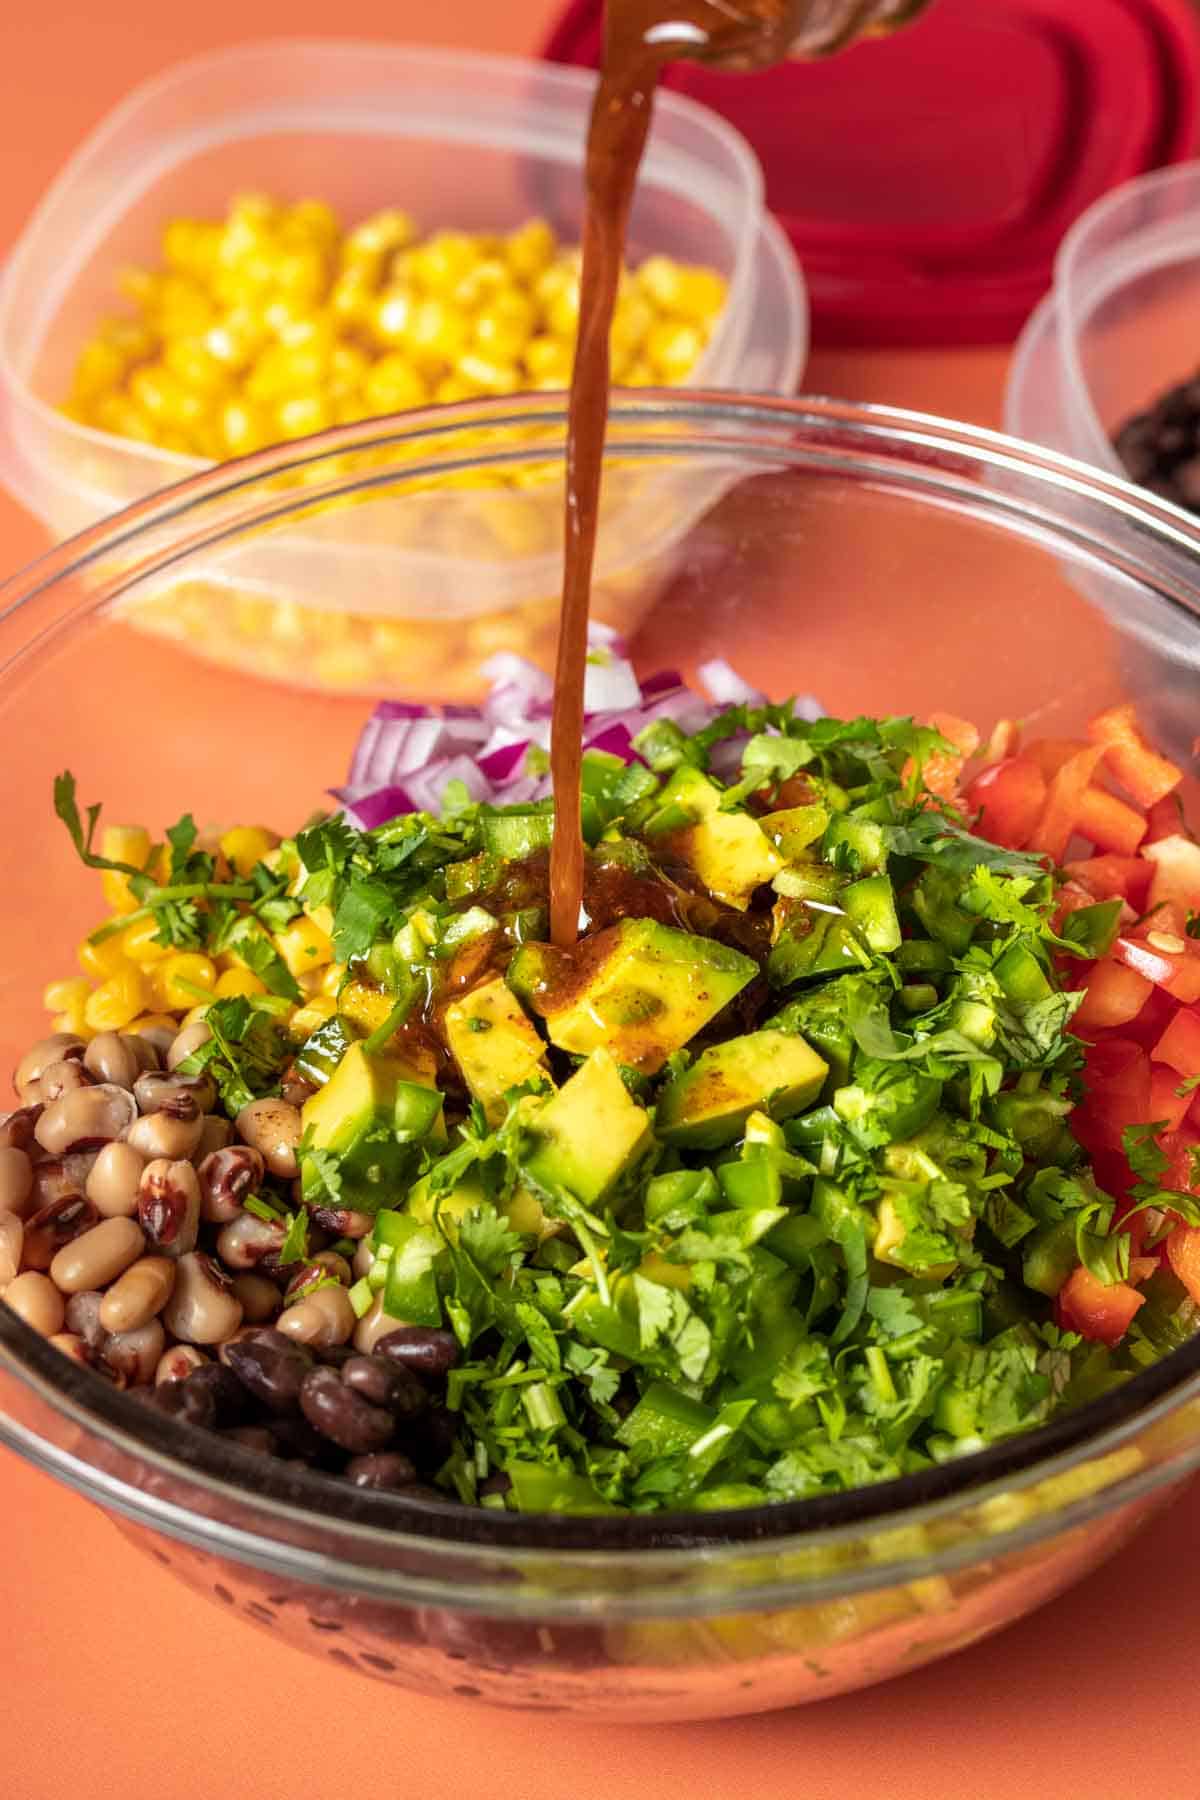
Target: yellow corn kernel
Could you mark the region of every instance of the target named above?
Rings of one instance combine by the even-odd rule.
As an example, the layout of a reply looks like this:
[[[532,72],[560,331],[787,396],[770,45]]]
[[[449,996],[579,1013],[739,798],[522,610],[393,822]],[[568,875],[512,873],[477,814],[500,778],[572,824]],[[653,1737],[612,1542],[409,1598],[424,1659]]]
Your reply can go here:
[[[324,430],[334,423],[332,404],[326,397],[319,393],[292,396],[280,403],[275,412],[279,437],[292,441]],[[324,481],[326,472],[320,471],[319,478]]]
[[[406,356],[398,351],[382,356],[368,371],[362,385],[364,402],[370,410],[369,414],[399,411],[427,404],[429,391],[425,381]]]
[[[138,1016],[125,1028],[126,1032],[138,1035],[151,1031],[163,1030],[178,1032],[179,1022],[173,1014],[162,1012],[146,1012]]]
[[[84,974],[96,981],[103,981],[130,966],[122,942],[122,934],[117,933],[95,944],[86,936],[77,947],[77,959]]]
[[[233,307],[208,329],[202,340],[210,355],[229,372],[238,372],[247,367],[261,351],[268,339],[268,331],[257,309]]]
[[[84,1010],[85,1022],[91,1030],[99,1032],[124,1029],[141,1011],[146,999],[145,985],[141,973],[129,963],[121,971],[111,976],[92,992],[87,1001]]]
[[[293,1013],[288,1028],[291,1035],[299,1041],[303,1041],[337,1013],[336,1003],[330,998],[323,996],[317,996],[308,1001],[304,1006]]]
[[[151,980],[154,1001],[168,1012],[192,1007],[199,997],[196,990],[210,991],[214,988],[217,978],[215,966],[209,957],[197,952],[176,952],[157,964],[152,971]]]
[[[541,335],[531,339],[525,347],[524,363],[529,374],[535,381],[564,386],[570,381],[572,362],[571,348],[556,338],[548,335]]]
[[[267,992],[266,986],[256,974],[246,968],[232,968],[224,971],[217,978],[213,992],[218,998],[253,997]]]
[[[219,838],[219,847],[227,862],[238,875],[245,876],[250,874],[258,862],[268,855],[279,843],[277,836],[261,826],[241,826],[230,829]]]
[[[149,834],[142,826],[106,826],[101,834],[100,853],[110,860],[128,863],[139,869],[144,869],[150,853],[151,843]],[[106,870],[101,875],[101,887],[106,902],[115,913],[133,912],[139,903],[129,889],[129,877],[116,871]]]
[[[77,403],[104,394],[123,380],[128,364],[128,359],[117,346],[98,337],[84,347],[76,363],[72,391]]]
[[[498,396],[514,393],[520,384],[515,366],[471,351],[459,357],[453,372],[460,381],[472,385],[478,393]]]
[[[362,222],[347,234],[342,245],[342,255],[347,262],[368,261],[390,255],[414,242],[416,234],[415,224],[410,215],[398,209],[388,209],[377,213]]]
[[[548,331],[568,343],[573,343],[578,329],[580,310],[580,290],[578,280],[572,276],[567,282],[553,297],[545,307],[545,317]]]
[[[87,1040],[96,1035],[87,1024],[82,1010],[52,1015],[50,1019],[50,1028],[53,1033],[68,1033]]]
[[[49,983],[43,991],[42,1003],[46,1010],[55,1013],[81,1013],[92,992],[92,985],[85,977],[69,977]]]
[[[724,308],[727,296],[727,285],[723,277],[715,270],[698,266],[688,266],[681,271],[673,310],[680,316],[692,322],[710,327]]]
[[[274,943],[290,972],[298,978],[310,972],[322,969],[334,958],[331,937],[311,918],[302,913],[284,929],[274,934]]]
[[[504,254],[509,266],[518,279],[528,283],[552,263],[557,251],[557,241],[554,231],[545,219],[535,217],[511,234],[504,241]]]
[[[677,321],[659,320],[646,336],[644,351],[646,362],[666,381],[681,381],[694,366],[704,348],[704,336],[696,326]]]
[[[434,297],[419,302],[414,306],[406,341],[410,356],[419,369],[437,370],[455,363],[467,346],[468,322],[444,302]]]
[[[518,290],[508,290],[496,294],[476,315],[473,331],[474,346],[477,350],[500,361],[513,362],[519,357],[532,337],[536,323],[536,314],[532,302]]]
[[[672,259],[663,255],[654,255],[645,259],[636,271],[634,278],[636,284],[660,311],[673,312],[677,310],[680,295],[683,288],[683,268]]]
[[[480,261],[480,245],[468,233],[456,231],[441,231],[434,234],[410,253],[406,261],[406,267],[413,280],[431,294],[446,294]]]
[[[126,928],[118,940],[126,957],[137,966],[143,968],[150,964],[161,960],[170,953],[170,946],[157,941],[158,921],[153,917],[137,920]]]
[[[285,241],[296,243],[309,243],[332,249],[340,236],[340,227],[337,215],[328,203],[315,199],[306,199],[294,203],[287,208],[280,226],[281,235]]]
[[[637,292],[631,292],[619,302],[615,310],[610,342],[614,356],[622,352],[634,355],[640,351],[657,317],[654,308],[646,298]]]
[[[148,443],[156,443],[160,430],[133,400],[120,393],[103,395],[97,400],[94,412],[94,423],[100,429],[114,435]]]
[[[447,297],[454,306],[470,312],[475,312],[489,304],[506,291],[518,292],[512,286],[512,275],[501,258],[484,256],[451,288]]]
[[[229,400],[220,411],[217,424],[224,446],[224,454],[231,457],[244,456],[264,447],[272,441],[272,432],[268,416],[263,409],[240,397]]]

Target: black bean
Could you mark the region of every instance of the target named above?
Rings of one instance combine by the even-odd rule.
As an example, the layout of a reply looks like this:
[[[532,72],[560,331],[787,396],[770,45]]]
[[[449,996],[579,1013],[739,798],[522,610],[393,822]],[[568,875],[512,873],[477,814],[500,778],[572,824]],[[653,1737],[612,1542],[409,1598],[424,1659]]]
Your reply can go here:
[[[250,1425],[229,1428],[223,1434],[226,1438],[250,1450],[269,1455],[277,1454],[276,1440],[271,1431],[264,1427]]]
[[[358,1487],[387,1490],[408,1487],[416,1481],[416,1469],[408,1457],[399,1452],[383,1452],[356,1456],[347,1464],[344,1472],[347,1479]]]
[[[382,1449],[393,1436],[394,1426],[393,1416],[344,1384],[334,1369],[316,1367],[305,1376],[300,1392],[300,1403],[305,1417],[318,1432],[351,1453],[362,1454]]]
[[[298,1414],[294,1416],[273,1418],[269,1426],[278,1454],[293,1462],[324,1464],[328,1461],[331,1449],[329,1442],[316,1431],[306,1418]]]
[[[445,1375],[458,1361],[460,1349],[457,1339],[447,1330],[414,1326],[402,1326],[382,1337],[375,1346],[375,1352],[417,1373],[433,1376]]]
[[[458,1433],[458,1417],[444,1407],[434,1406],[415,1420],[405,1434],[405,1446],[421,1466],[435,1470],[443,1464],[455,1445]]]
[[[215,1411],[215,1423],[218,1428],[235,1427],[245,1423],[252,1410],[250,1393],[245,1385],[230,1368],[218,1363],[207,1363],[193,1370],[185,1379],[184,1385],[193,1392],[206,1390],[211,1394]]]
[[[329,1346],[316,1351],[317,1360],[324,1365],[339,1369],[359,1354],[350,1344]]]
[[[373,1355],[354,1355],[345,1361],[341,1369],[342,1382],[375,1405],[385,1409],[400,1419],[413,1419],[429,1407],[429,1394],[418,1378],[407,1369]]]
[[[226,1346],[224,1353],[227,1366],[250,1393],[274,1414],[286,1415],[299,1409],[302,1384],[314,1365],[311,1353],[279,1332],[262,1332]]]
[[[187,1423],[211,1429],[215,1427],[217,1416],[217,1405],[211,1391],[205,1388],[192,1389],[190,1376],[186,1381],[173,1381],[160,1384],[153,1390],[155,1403],[160,1410]]]

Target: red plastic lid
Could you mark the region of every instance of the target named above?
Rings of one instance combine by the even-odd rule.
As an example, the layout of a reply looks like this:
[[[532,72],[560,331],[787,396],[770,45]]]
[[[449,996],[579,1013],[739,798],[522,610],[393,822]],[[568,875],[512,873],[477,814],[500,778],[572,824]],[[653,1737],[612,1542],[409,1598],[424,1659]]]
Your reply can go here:
[[[829,60],[734,77],[684,63],[668,70],[666,84],[724,114],[754,145],[765,170],[768,203],[789,234],[809,282],[817,339],[823,343],[960,344],[1010,341],[1051,282],[1054,253],[1070,224],[1108,189],[1138,174],[1194,153],[1200,106],[1200,31],[1190,0],[939,0],[923,20],[888,42],[861,45]],[[595,68],[601,48],[601,0],[574,0],[546,46],[549,59]]]

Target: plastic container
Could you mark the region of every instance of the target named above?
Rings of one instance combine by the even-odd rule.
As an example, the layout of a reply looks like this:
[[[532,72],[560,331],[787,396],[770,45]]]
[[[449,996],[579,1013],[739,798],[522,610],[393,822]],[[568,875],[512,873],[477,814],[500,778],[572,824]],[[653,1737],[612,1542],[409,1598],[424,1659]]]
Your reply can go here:
[[[1125,471],[1111,441],[1123,423],[1200,366],[1200,166],[1191,164],[1147,175],[1116,190],[1090,210],[1064,239],[1057,261],[1054,288],[1034,313],[1015,348],[1006,392],[1005,423],[1008,431],[1122,475]],[[1200,653],[1163,634],[1159,621],[1144,618],[1136,634],[1147,663],[1138,681],[1154,691],[1159,730],[1188,750],[1195,735],[1195,706],[1200,677]],[[1110,582],[1092,576],[1090,591],[1102,604],[1128,610],[1128,597]]]
[[[909,1671],[1008,1623],[1095,1568],[1200,1461],[1200,1339],[1053,1426],[885,1486],[733,1513],[588,1519],[468,1511],[358,1490],[187,1429],[63,1358],[0,1305],[0,1439],[117,1515],[124,1529],[198,1590],[280,1640],[397,1685],[597,1719],[680,1720],[793,1705]],[[723,496],[679,544],[679,576],[634,643],[641,673],[722,656],[776,697],[810,689],[838,713],[948,709],[988,727],[998,715],[1037,716],[1039,733],[1065,738],[1121,693],[1117,623],[1088,604],[1074,576],[1099,571],[1120,580],[1188,656],[1200,641],[1200,526],[1110,477],[989,433],[917,415],[832,402],[661,393],[617,398],[609,456],[652,473],[719,469]],[[216,545],[291,535],[291,510],[349,490],[348,458],[397,455],[383,428],[360,426],[197,479],[67,544],[0,591],[0,761],[21,773],[4,802],[12,856],[0,892],[0,1074],[45,1027],[39,995],[96,913],[96,879],[82,870],[50,807],[53,775],[71,767],[83,801],[104,800],[108,817],[163,825],[190,806],[200,826],[239,818],[293,828],[343,775],[367,706],[253,683],[127,630],[120,611],[164,571],[204,563]],[[401,503],[403,485],[514,452],[501,437],[472,449],[512,409],[492,403],[444,419],[385,502],[378,486],[359,489],[364,510]],[[560,456],[562,415],[554,399],[528,402],[517,459]],[[303,469],[311,486],[283,488],[279,478]],[[1029,1670],[1030,1691],[1062,1672]]]
[[[506,231],[542,212],[568,244],[581,235],[583,143],[595,78],[516,59],[361,43],[269,42],[184,63],[136,91],[90,137],[52,187],[9,259],[0,293],[0,480],[59,537],[206,466],[190,458],[83,428],[57,412],[82,341],[112,305],[121,266],[155,259],[162,225],[175,214],[220,215],[234,192],[257,187],[287,200],[317,194],[350,220],[399,203],[423,225]],[[551,482],[513,502],[499,472],[484,485],[499,492],[429,495],[419,554],[379,533],[364,547],[357,512],[315,536],[301,532],[257,561],[242,587],[205,572],[145,614],[145,623],[218,660],[307,686],[420,695],[468,650],[514,648],[546,658],[552,647],[560,582],[561,490]],[[790,249],[764,214],[761,170],[738,132],[694,102],[663,95],[631,220],[630,260],[654,251],[715,267],[728,279],[729,301],[694,376],[695,383],[773,392],[794,390],[808,349],[805,295]],[[600,584],[599,612],[622,631],[634,628],[630,574],[665,566],[670,543],[708,496],[707,483],[671,482],[649,494],[626,483]]]

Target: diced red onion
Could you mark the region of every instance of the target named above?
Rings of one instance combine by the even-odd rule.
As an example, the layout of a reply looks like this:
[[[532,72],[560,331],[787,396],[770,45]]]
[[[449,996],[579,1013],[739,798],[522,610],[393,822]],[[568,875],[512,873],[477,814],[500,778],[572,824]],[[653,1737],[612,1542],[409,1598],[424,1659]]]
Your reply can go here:
[[[717,657],[699,666],[697,673],[698,677],[710,699],[722,707],[741,704],[760,706],[766,703],[766,695],[743,680],[726,660]]]
[[[516,740],[480,755],[478,762],[479,771],[493,784],[504,783],[523,769],[530,742],[527,738]]]

